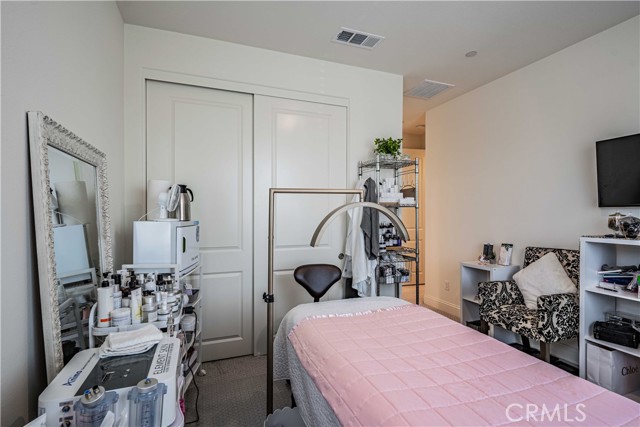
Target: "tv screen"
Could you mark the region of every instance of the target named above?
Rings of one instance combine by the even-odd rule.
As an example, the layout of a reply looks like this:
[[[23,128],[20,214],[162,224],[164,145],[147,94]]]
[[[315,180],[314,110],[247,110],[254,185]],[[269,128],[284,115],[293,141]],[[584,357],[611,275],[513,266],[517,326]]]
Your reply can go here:
[[[597,179],[599,207],[623,207],[640,206],[640,134],[626,136],[596,142]]]

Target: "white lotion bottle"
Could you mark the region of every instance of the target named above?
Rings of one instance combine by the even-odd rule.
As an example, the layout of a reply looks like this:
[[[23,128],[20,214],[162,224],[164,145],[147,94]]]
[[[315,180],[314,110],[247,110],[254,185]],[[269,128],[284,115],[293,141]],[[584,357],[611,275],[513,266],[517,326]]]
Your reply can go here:
[[[112,286],[109,286],[109,282],[104,280],[101,287],[97,289],[98,300],[97,315],[97,327],[109,327],[111,324],[111,313],[114,309],[113,288]]]

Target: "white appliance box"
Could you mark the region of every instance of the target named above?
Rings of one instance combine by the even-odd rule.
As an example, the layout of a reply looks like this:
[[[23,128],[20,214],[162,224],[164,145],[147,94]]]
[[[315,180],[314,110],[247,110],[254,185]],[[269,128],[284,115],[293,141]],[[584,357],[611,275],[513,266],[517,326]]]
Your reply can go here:
[[[199,262],[199,221],[134,221],[133,238],[134,251],[133,264],[177,264],[181,274],[189,270]]]

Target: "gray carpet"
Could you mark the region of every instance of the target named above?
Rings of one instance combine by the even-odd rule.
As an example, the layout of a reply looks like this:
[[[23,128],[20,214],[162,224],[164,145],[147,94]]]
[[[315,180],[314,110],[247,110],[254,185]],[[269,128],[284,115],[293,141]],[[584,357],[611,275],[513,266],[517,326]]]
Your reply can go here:
[[[199,389],[198,409],[199,415],[199,421],[188,426],[204,426],[255,427],[262,426],[266,417],[266,368],[267,360],[266,356],[247,356],[236,358],[204,363],[203,368],[207,371],[207,375],[203,377],[196,376],[196,383]],[[276,381],[274,387],[274,409],[291,405],[290,390],[285,381]],[[187,391],[185,398],[186,414],[186,423],[196,420],[195,402],[197,393],[195,388],[192,384]]]

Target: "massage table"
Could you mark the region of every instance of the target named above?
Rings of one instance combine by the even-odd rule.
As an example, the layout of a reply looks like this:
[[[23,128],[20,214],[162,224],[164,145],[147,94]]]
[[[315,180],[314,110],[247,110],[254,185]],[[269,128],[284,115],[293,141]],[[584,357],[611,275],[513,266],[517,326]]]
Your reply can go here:
[[[330,301],[296,306],[282,319],[274,343],[274,378],[290,380],[296,403],[307,426],[360,426],[525,425],[640,426],[640,404],[584,380],[425,308],[392,297],[377,297]]]

